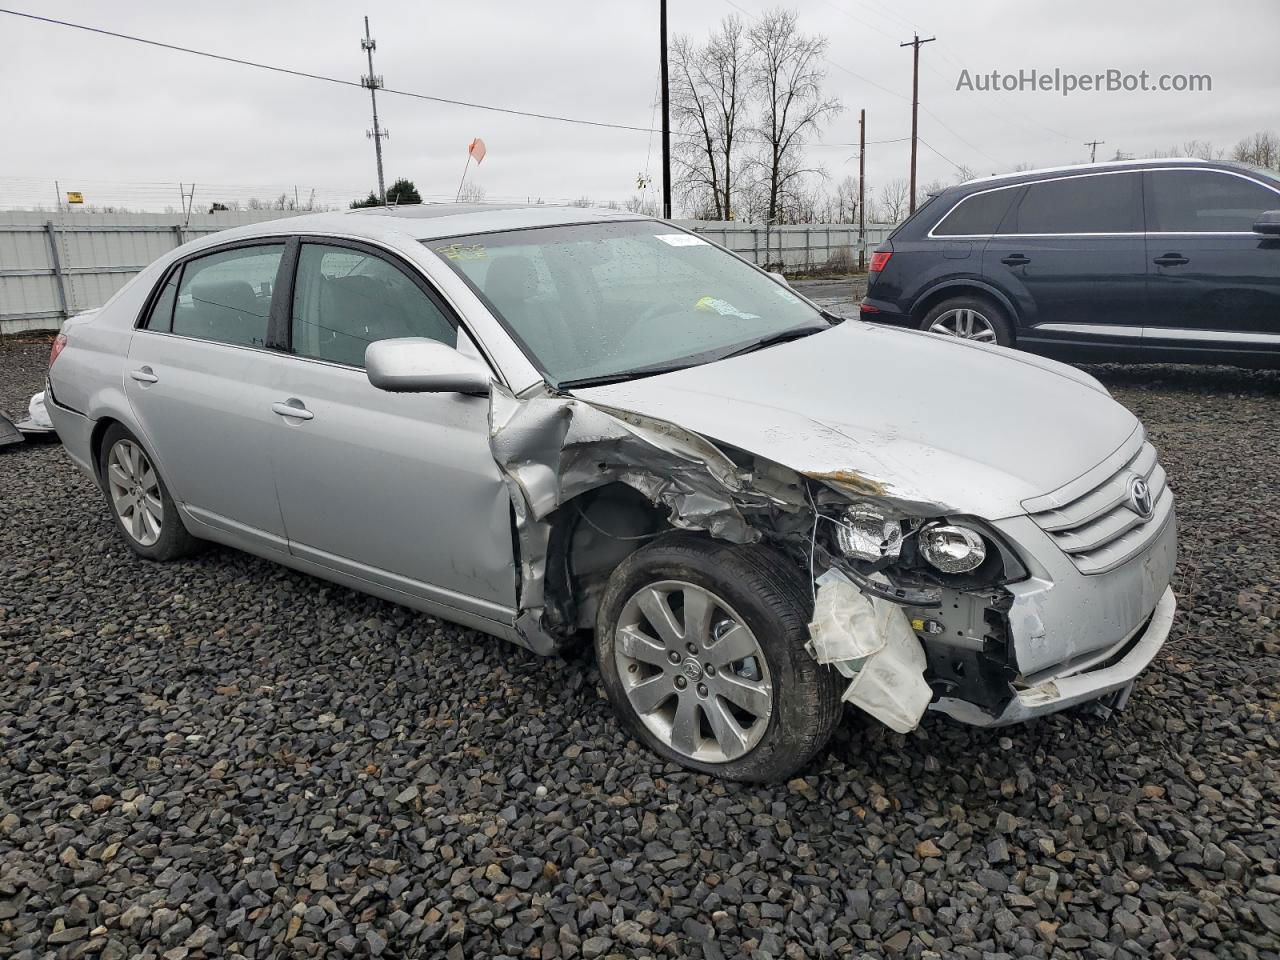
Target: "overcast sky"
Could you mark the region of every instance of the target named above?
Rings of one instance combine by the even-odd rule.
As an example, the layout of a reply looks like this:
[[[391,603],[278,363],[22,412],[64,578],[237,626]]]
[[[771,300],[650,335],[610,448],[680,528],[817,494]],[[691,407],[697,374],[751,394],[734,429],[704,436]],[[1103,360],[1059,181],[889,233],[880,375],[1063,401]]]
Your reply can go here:
[[[1273,0],[1042,3],[1016,0],[961,3],[936,0],[805,0],[793,3],[805,31],[829,37],[827,89],[847,106],[808,153],[836,179],[856,171],[856,143],[858,109],[867,109],[869,141],[903,138],[910,133],[911,50],[897,47],[915,30],[938,39],[921,50],[920,181],[953,180],[957,163],[978,174],[1088,160],[1087,140],[1103,140],[1098,159],[1123,151],[1140,155],[1197,137],[1226,148],[1256,130],[1280,130],[1280,2]],[[313,187],[320,202],[342,203],[375,185],[368,92],[227,64],[10,16],[0,16],[0,124],[0,207],[53,203],[55,184],[85,191],[87,201],[156,209],[179,204],[177,181],[197,182],[197,206],[226,197],[270,196],[296,184],[304,201]],[[224,54],[355,80],[366,70],[359,42],[367,12],[377,44],[376,68],[390,88],[649,128],[656,125],[657,0],[472,0],[454,5],[440,2],[294,3],[235,0],[200,5],[142,0],[111,4],[62,0],[14,0],[17,9]],[[623,200],[634,193],[637,173],[660,174],[658,136],[513,117],[384,94],[378,110],[391,136],[384,153],[388,180],[407,175],[426,197],[454,194],[472,137],[484,137],[489,155],[472,176],[492,198]],[[1211,93],[984,93],[956,90],[962,67],[974,74],[1025,69],[1210,74]],[[775,3],[759,0],[669,0],[670,31],[700,37],[737,7],[747,21]],[[867,175],[871,188],[907,175],[909,143],[870,145]]]

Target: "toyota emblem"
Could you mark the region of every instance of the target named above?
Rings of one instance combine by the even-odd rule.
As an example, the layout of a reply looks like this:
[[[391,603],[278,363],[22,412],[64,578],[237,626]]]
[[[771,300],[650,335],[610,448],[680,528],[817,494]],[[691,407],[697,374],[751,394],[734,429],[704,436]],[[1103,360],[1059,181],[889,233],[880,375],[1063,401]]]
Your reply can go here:
[[[1150,518],[1154,510],[1154,503],[1150,488],[1145,478],[1138,475],[1132,475],[1128,482],[1128,502],[1131,509],[1137,514],[1144,519]]]

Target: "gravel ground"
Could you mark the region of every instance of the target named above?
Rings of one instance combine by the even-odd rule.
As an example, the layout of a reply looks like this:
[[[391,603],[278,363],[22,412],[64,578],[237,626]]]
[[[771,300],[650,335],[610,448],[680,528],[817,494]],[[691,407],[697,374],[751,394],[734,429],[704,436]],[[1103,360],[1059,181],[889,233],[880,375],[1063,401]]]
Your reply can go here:
[[[989,733],[932,716],[907,737],[849,717],[831,748],[800,779],[770,787],[729,785],[661,763],[618,732],[589,659],[549,660],[226,549],[211,549],[193,561],[157,566],[133,558],[111,529],[101,496],[54,444],[0,451],[0,957],[242,956],[667,957],[1280,957],[1280,780],[1276,721],[1280,708],[1280,487],[1280,374],[1219,369],[1148,367],[1097,371],[1148,424],[1180,500],[1182,556],[1175,583],[1182,607],[1164,654],[1141,679],[1126,711],[1105,724],[1069,714]],[[41,381],[47,345],[0,347],[0,408],[18,414]]]

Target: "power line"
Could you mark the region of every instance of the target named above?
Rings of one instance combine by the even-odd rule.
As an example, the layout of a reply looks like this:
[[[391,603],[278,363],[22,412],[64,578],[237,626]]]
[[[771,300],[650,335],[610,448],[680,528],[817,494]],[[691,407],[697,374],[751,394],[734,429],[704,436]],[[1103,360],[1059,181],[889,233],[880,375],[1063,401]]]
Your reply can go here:
[[[4,8],[0,8],[0,13],[130,41],[169,50],[306,79],[315,80],[363,90],[367,88],[365,83],[205,51],[86,25]],[[662,131],[655,126],[646,127],[597,121],[472,102],[379,86],[383,93],[433,102],[543,120],[658,135]],[[854,147],[856,143],[843,142],[839,143],[816,143],[808,145],[815,148]],[[738,141],[748,145],[769,145],[764,141]],[[909,139],[904,137],[871,143],[891,143]],[[872,81],[847,71],[856,77],[874,85]],[[672,131],[674,136],[690,136]],[[901,96],[885,88],[881,88],[896,96]]]
[[[364,84],[338,78],[205,51],[86,25],[4,8],[0,8],[0,13],[130,41],[156,47],[302,78],[362,89]],[[653,132],[650,128],[570,117],[554,114],[528,111],[383,87],[384,93],[439,103],[505,114],[579,125],[646,133]]]
[[[925,146],[935,154],[946,162],[950,164],[958,170],[963,172],[967,169],[962,165],[955,162],[935,148],[926,140],[921,136],[918,141]]]

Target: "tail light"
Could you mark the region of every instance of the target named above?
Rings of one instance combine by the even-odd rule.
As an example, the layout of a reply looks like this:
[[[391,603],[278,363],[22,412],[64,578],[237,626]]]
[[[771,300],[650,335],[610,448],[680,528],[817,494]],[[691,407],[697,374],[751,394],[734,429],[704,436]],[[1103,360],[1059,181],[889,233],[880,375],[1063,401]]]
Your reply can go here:
[[[891,252],[878,251],[873,253],[871,259],[869,267],[869,272],[875,273],[883,270],[888,263],[892,255]]]
[[[49,366],[51,367],[67,344],[68,342],[66,335],[59,333],[52,342],[49,359]]]

